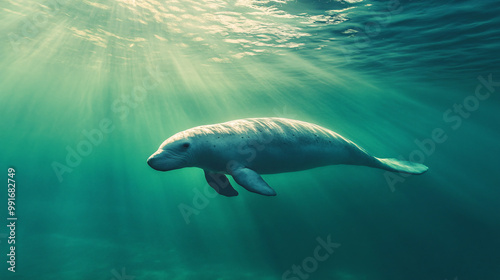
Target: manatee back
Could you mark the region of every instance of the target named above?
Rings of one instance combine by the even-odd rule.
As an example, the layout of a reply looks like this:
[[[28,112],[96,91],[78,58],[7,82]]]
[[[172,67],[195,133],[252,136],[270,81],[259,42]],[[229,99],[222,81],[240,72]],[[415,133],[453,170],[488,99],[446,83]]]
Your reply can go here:
[[[231,154],[231,158],[236,160],[260,173],[275,173],[297,171],[326,165],[344,163],[355,148],[353,143],[332,131],[316,125],[300,121],[278,118],[256,118],[232,121],[202,128],[209,134],[219,135],[230,143],[232,147],[225,146],[221,154]]]

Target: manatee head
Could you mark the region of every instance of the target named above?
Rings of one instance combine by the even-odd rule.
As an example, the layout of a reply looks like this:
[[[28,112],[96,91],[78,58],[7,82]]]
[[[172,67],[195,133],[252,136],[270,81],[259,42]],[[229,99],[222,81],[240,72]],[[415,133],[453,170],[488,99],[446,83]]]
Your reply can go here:
[[[150,156],[147,161],[148,165],[154,169],[160,171],[168,171],[192,166],[192,156],[193,144],[191,140],[180,133],[169,138],[162,143],[157,151]]]

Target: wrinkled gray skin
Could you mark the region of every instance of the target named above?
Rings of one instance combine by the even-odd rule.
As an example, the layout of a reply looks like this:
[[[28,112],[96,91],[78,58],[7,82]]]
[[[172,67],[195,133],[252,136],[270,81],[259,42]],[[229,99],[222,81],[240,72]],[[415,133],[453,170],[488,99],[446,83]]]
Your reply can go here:
[[[219,193],[226,196],[234,196],[238,194],[232,187],[224,174],[232,175],[236,182],[251,192],[269,196],[276,195],[275,191],[258,175],[298,171],[323,166],[341,164],[361,165],[384,169],[390,171],[420,174],[426,171],[428,167],[415,163],[400,161],[393,159],[378,159],[367,154],[364,150],[345,138],[334,132],[316,125],[300,121],[281,118],[255,118],[231,121],[224,123],[196,127],[177,133],[162,143],[157,151],[148,158],[148,163],[154,170],[167,171],[188,167],[197,167],[203,169],[208,183]]]

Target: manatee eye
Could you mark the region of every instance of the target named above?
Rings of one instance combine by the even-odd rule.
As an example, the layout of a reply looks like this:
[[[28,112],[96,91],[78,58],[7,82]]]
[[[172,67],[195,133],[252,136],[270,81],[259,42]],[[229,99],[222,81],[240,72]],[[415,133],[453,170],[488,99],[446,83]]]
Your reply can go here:
[[[187,148],[191,145],[189,143],[185,143],[182,145],[184,148]]]

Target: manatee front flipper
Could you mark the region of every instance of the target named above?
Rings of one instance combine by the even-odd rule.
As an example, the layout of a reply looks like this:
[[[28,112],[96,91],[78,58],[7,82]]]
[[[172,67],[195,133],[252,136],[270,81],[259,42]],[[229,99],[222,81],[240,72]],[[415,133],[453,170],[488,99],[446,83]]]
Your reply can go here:
[[[205,174],[205,177],[209,185],[218,193],[225,196],[229,197],[238,195],[238,193],[231,185],[229,181],[225,175],[220,173],[211,172],[211,171],[204,170]]]
[[[249,191],[252,192],[267,196],[275,196],[276,192],[265,182],[259,174],[252,170],[247,168],[237,168],[239,169],[232,170],[230,174],[232,175],[235,181]]]

